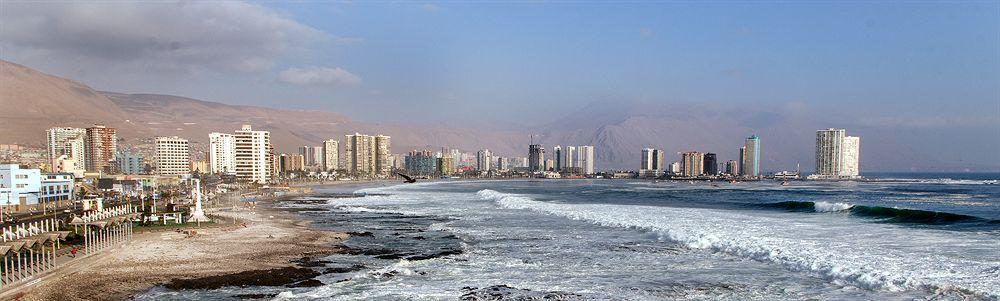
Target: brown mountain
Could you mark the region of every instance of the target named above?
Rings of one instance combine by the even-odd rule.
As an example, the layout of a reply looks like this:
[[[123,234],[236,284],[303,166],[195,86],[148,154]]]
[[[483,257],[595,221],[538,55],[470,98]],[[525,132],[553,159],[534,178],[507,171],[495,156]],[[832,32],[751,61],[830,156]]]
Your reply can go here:
[[[849,133],[861,137],[862,170],[960,170],[971,167],[975,170],[997,170],[1000,166],[995,155],[1000,149],[1000,140],[982,137],[996,137],[996,129],[988,127],[927,129],[858,125],[846,118],[829,116],[828,112],[811,112],[774,107],[736,107],[727,105],[629,102],[615,101],[596,102],[550,124],[534,128],[519,128],[510,124],[499,129],[480,126],[418,123],[408,124],[359,122],[339,114],[330,112],[231,105],[168,95],[98,92],[81,83],[45,74],[24,66],[0,60],[0,142],[44,146],[45,129],[57,126],[85,127],[95,123],[103,123],[119,129],[119,136],[126,144],[147,143],[155,136],[179,136],[194,141],[196,149],[207,140],[209,132],[231,132],[246,123],[272,132],[272,139],[279,152],[295,152],[300,145],[318,145],[325,139],[343,139],[343,135],[356,132],[372,134],[380,133],[392,136],[394,152],[450,146],[471,152],[486,147],[503,156],[526,156],[529,133],[537,134],[536,141],[544,144],[550,157],[554,145],[595,145],[596,168],[637,169],[640,148],[650,147],[666,149],[669,161],[679,161],[678,151],[717,152],[720,162],[737,159],[737,151],[746,136],[757,134],[762,140],[762,166],[765,171],[791,170],[800,162],[803,172],[812,170],[815,129],[831,127],[847,128]],[[835,120],[822,120],[817,115]]]
[[[140,143],[156,136],[180,136],[198,143],[206,143],[209,132],[230,132],[248,123],[258,129],[271,130],[273,142],[279,152],[293,152],[301,145],[319,145],[322,140],[333,138],[342,139],[344,135],[357,132],[372,134],[380,133],[392,136],[394,152],[404,152],[408,150],[449,146],[472,151],[486,145],[495,145],[494,149],[502,153],[515,154],[515,145],[521,145],[520,140],[528,140],[522,135],[512,131],[482,130],[441,125],[369,123],[357,122],[337,113],[309,110],[293,110],[248,106],[230,105],[175,96],[150,94],[128,94],[96,91],[83,84],[37,71],[24,66],[0,60],[0,107],[6,108],[0,111],[0,143],[14,143],[39,146],[44,145],[45,129],[57,126],[70,126],[85,127],[98,122],[117,128],[121,139],[126,143]]]

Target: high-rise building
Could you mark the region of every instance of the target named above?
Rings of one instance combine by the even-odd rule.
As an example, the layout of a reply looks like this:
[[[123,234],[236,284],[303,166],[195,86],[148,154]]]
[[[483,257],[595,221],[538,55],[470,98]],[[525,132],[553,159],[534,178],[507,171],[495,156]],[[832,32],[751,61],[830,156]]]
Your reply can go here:
[[[717,161],[716,154],[712,153],[706,153],[704,156],[704,163],[703,172],[708,175],[718,175],[718,165]]]
[[[560,171],[564,168],[562,147],[558,145],[554,147],[553,148],[554,170],[556,171]]]
[[[579,167],[580,167],[583,174],[590,175],[595,173],[594,164],[594,150],[593,146],[579,146],[578,149],[579,153],[577,158]]]
[[[577,156],[577,152],[576,147],[572,146],[567,146],[561,151],[563,152],[561,162],[563,170],[568,171],[572,168],[580,167],[578,162],[576,160]]]
[[[86,130],[81,128],[63,127],[59,127],[47,129],[47,145],[49,162],[50,166],[49,170],[53,172],[74,172],[85,169],[85,144]],[[61,160],[66,160],[71,158],[74,164],[70,166],[62,164]]]
[[[816,136],[816,166],[814,174],[809,177],[816,178],[857,178],[859,173],[860,138],[852,136],[846,136],[846,130],[830,128],[823,130],[818,130]]]
[[[235,156],[234,158],[236,177],[238,181],[253,182],[264,184],[271,180],[274,172],[273,168],[274,164],[273,149],[271,145],[269,131],[261,131],[253,130],[251,125],[243,125],[240,130],[235,131],[233,136],[235,140]]]
[[[477,160],[476,169],[480,171],[489,171],[493,169],[493,155],[491,151],[487,149],[484,149],[477,152]]]
[[[739,166],[738,162],[734,160],[729,160],[726,164],[725,170],[728,175],[732,176],[739,175]]]
[[[233,135],[224,133],[209,133],[209,169],[212,174],[236,174],[236,165],[235,161],[236,155],[236,140]]]
[[[658,172],[663,170],[666,166],[664,160],[664,151],[650,148],[642,149],[642,164],[639,170],[649,170]]]
[[[117,150],[117,138],[116,129],[97,124],[86,129],[85,142],[85,166],[87,171],[94,172],[102,172],[107,173],[111,172],[114,155]]]
[[[855,177],[859,176],[860,141],[859,137],[851,136],[845,136],[844,139],[842,148],[844,153],[843,158],[844,166],[842,175],[848,177]]]
[[[387,176],[391,174],[392,168],[391,137],[384,135],[377,135],[373,137],[374,147],[374,173],[378,176]]]
[[[703,172],[704,164],[704,154],[699,152],[695,152],[686,152],[682,154],[682,174],[687,177],[692,177],[699,176],[705,173]]]
[[[190,157],[188,140],[175,136],[171,137],[157,137],[155,140],[155,154],[156,174],[163,175],[173,176],[190,174]]]
[[[544,169],[546,171],[552,171],[554,167],[554,161],[551,159],[547,159],[545,160]]]
[[[330,171],[335,170],[339,168],[339,141],[334,139],[330,139],[323,142],[322,153],[323,153],[322,160],[322,169],[325,171]]]
[[[455,169],[454,162],[453,158],[449,156],[443,156],[437,159],[437,173],[443,176],[448,176],[454,173]]]
[[[536,172],[545,171],[545,152],[543,147],[539,144],[530,144],[529,147],[528,166],[530,171]]]
[[[318,162],[315,160],[314,153],[314,147],[310,146],[301,146],[297,149],[299,150],[299,154],[303,156],[305,166],[311,166],[316,164]]]
[[[843,165],[843,143],[846,131],[843,129],[839,129],[829,128],[831,129],[818,130],[816,134],[816,144],[815,153],[816,165],[814,174],[824,176],[838,176],[842,174]]]
[[[511,168],[510,167],[509,159],[505,157],[497,157],[496,162],[496,169],[500,171],[507,171]]]
[[[742,149],[741,157],[743,161],[740,169],[743,173],[744,176],[751,177],[756,177],[760,176],[760,140],[758,136],[752,135],[746,139],[744,147]]]
[[[361,177],[369,177],[374,175],[374,139],[370,136],[356,133],[352,135],[346,135],[345,140],[345,152],[346,168],[349,174]]]
[[[137,153],[133,153],[127,150],[121,150],[117,152],[116,151],[115,162],[118,172],[128,175],[136,175],[144,173],[144,159],[142,155]]]
[[[681,162],[677,161],[679,162],[674,162],[670,164],[670,168],[669,169],[672,174],[677,175],[681,174],[682,169],[681,166],[682,165]]]
[[[407,154],[404,159],[405,170],[411,175],[430,175],[436,172],[437,159],[433,153],[427,150],[419,151],[414,150]]]

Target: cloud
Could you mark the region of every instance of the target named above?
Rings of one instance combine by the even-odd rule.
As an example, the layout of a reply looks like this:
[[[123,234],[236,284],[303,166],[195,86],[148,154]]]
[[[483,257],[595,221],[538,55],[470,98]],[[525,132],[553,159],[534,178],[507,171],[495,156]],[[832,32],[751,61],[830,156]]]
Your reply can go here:
[[[308,48],[309,44],[330,39],[323,32],[297,22],[263,6],[235,1],[193,1],[189,2],[73,2],[43,3],[21,2],[0,4],[0,44],[6,56],[34,58],[41,61],[46,59],[65,60],[75,66],[131,67],[137,69],[182,70],[213,69],[245,71],[259,71],[271,68],[280,57]]]
[[[355,86],[361,83],[361,78],[339,67],[333,68],[318,67],[298,68],[293,67],[280,72],[278,80],[282,82],[298,85],[340,86]]]

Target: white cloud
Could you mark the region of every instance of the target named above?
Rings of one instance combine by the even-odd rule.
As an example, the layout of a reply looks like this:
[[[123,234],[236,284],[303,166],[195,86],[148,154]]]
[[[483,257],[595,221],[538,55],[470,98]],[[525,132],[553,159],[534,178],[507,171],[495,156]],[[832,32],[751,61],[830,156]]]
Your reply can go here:
[[[333,68],[318,67],[298,68],[293,67],[280,72],[278,79],[283,82],[298,85],[344,86],[355,86],[361,83],[361,78],[339,67]]]
[[[137,2],[8,2],[0,3],[0,45],[9,59],[27,58],[40,61],[51,60],[65,60],[68,65],[141,70],[176,70],[187,71],[205,69],[256,71],[269,69],[282,57],[307,48],[309,44],[330,39],[323,32],[302,24],[263,6],[235,1],[198,1],[173,3],[141,1]]]

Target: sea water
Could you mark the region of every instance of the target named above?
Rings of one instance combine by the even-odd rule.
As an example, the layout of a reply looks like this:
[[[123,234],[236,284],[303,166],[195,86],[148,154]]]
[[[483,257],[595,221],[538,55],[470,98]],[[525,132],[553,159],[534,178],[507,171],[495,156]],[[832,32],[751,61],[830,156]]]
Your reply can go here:
[[[237,293],[270,292],[278,300],[433,299],[544,298],[592,300],[767,300],[838,299],[842,300],[995,299],[1000,295],[1000,187],[992,177],[963,179],[929,177],[913,178],[884,176],[873,182],[745,182],[741,183],[620,180],[554,180],[452,181],[398,185],[358,190],[353,198],[327,198],[325,204],[289,203],[283,206],[314,208],[300,213],[316,221],[316,227],[358,233],[344,244],[356,252],[329,256],[330,267],[349,268],[347,272],[328,273],[318,277],[325,285],[311,288],[234,288],[203,292],[175,292],[158,289],[144,296],[165,299],[233,299]],[[343,189],[317,190],[314,200]]]

